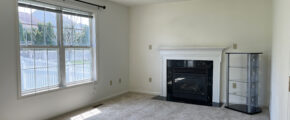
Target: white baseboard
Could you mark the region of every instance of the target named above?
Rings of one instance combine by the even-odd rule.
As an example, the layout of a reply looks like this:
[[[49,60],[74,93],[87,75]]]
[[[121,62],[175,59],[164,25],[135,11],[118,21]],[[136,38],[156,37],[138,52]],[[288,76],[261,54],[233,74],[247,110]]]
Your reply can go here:
[[[125,91],[122,91],[118,93],[113,94],[98,100],[95,102],[99,102],[107,100],[121,95],[129,92],[128,90],[123,90]]]
[[[157,92],[144,91],[138,90],[129,90],[129,92],[138,93],[144,94],[155,95],[161,95],[161,93]]]
[[[49,119],[54,119],[59,118],[59,117],[68,115],[73,113],[74,112],[83,108],[87,108],[92,106],[100,104],[102,102],[110,99],[121,95],[130,92],[127,90],[122,91],[111,95],[110,95],[97,100],[93,103],[88,105],[81,108],[76,109],[63,114],[58,115],[55,117],[48,119],[51,120]]]

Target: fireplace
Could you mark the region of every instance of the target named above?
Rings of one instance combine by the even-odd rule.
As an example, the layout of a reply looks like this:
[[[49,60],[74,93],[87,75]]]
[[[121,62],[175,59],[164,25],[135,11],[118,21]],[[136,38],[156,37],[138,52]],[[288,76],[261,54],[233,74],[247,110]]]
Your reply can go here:
[[[222,55],[224,48],[218,47],[160,47],[160,58],[162,71],[161,76],[162,79],[160,92],[162,97],[168,98],[168,100],[173,101],[182,102],[186,102],[205,105],[211,105],[215,106],[221,104],[220,99],[220,83],[221,67]]]
[[[212,105],[212,93],[213,71],[213,61],[190,60],[167,60],[167,100],[172,101],[177,101],[206,105]]]

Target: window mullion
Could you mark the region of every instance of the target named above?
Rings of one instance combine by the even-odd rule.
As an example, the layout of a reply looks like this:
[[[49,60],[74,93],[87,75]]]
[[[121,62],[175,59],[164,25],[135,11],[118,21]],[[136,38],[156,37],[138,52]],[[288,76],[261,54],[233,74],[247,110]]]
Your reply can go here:
[[[93,27],[92,29],[93,24],[92,23],[93,19],[89,19],[89,23],[90,29],[89,27],[90,31],[90,37],[89,35],[90,39],[90,45],[91,49],[90,47],[91,55],[91,60],[90,62],[92,63],[90,63],[92,67],[91,68],[91,72],[90,70],[91,74],[91,78],[93,81],[97,80],[97,73],[98,75],[97,71],[98,72],[96,68],[97,68],[96,63],[97,65],[97,59],[96,61],[97,53],[96,47],[95,44],[96,46],[96,41],[93,42],[93,35],[92,37],[93,33]]]
[[[34,56],[33,56],[34,58],[33,62],[34,66],[34,70],[33,68],[34,74],[34,93],[36,93],[36,65],[35,58],[36,54],[35,53],[35,49],[33,49],[33,52]]]
[[[46,80],[48,88],[50,88],[50,83],[49,70],[49,59],[48,61],[49,57],[48,54],[49,56],[48,51],[49,53],[48,49],[49,50],[47,47],[46,52],[47,57],[46,61],[47,65],[46,64],[47,68],[46,67],[47,71],[47,82]]]
[[[59,66],[60,72],[59,70],[60,75],[59,73],[60,79],[59,78],[60,82],[59,80],[60,83],[60,87],[64,87],[65,85],[66,74],[65,73],[66,66],[64,65],[66,65],[65,62],[65,49],[63,43],[63,21],[62,14],[59,13],[57,16],[58,18],[57,17],[58,29],[58,34],[59,50]]]
[[[83,53],[83,66],[82,64],[83,72],[82,70],[83,74],[82,75],[83,79],[85,79],[85,70],[84,72],[85,66],[84,68],[85,64],[85,49],[82,49]]]

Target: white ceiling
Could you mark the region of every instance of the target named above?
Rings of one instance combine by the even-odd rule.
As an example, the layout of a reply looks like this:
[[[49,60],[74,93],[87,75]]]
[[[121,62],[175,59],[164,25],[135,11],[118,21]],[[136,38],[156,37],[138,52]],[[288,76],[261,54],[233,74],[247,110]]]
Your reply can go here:
[[[181,1],[186,1],[184,0],[108,0],[111,1],[124,5],[129,6],[143,5],[150,4],[159,3],[166,2]]]

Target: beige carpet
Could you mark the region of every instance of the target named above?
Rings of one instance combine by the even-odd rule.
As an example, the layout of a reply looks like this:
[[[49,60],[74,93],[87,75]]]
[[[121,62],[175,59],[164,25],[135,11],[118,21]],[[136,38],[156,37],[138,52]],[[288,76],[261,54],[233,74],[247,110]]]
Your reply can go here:
[[[101,106],[95,109],[90,108],[81,110],[59,118],[56,120],[269,120],[268,114],[268,110],[264,110],[264,112],[256,115],[252,115],[252,116],[237,112],[227,109],[223,108],[211,107],[180,103],[170,102],[155,100],[150,99],[154,96],[132,93],[128,93],[116,98],[106,101],[103,106]]]

